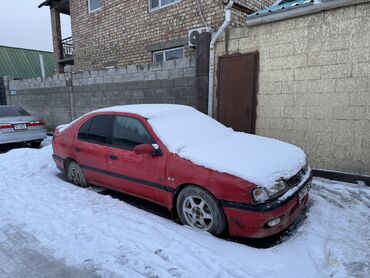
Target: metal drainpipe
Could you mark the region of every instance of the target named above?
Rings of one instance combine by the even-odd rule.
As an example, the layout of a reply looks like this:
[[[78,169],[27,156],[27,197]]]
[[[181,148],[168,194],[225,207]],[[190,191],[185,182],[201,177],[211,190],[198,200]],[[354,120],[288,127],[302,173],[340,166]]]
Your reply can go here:
[[[213,118],[213,113],[214,91],[214,75],[215,53],[215,44],[221,35],[228,26],[231,21],[231,9],[234,3],[234,1],[230,0],[225,9],[225,21],[217,32],[213,37],[210,43],[210,47],[209,78],[209,84],[208,105],[208,115]]]
[[[41,74],[42,80],[45,80],[46,75],[45,74],[45,67],[43,54],[39,54],[40,66],[41,70]]]

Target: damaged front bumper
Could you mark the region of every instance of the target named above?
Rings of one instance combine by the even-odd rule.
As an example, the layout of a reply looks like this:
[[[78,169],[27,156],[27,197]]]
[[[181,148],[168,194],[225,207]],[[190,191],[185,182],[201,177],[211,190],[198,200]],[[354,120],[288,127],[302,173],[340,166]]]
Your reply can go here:
[[[286,193],[276,200],[268,203],[256,204],[247,204],[224,201],[221,202],[224,208],[225,213],[228,219],[229,227],[229,234],[233,236],[253,238],[264,238],[278,233],[282,231],[292,224],[302,212],[308,203],[308,193],[311,187],[312,181],[312,172],[308,171],[297,186],[290,188]]]

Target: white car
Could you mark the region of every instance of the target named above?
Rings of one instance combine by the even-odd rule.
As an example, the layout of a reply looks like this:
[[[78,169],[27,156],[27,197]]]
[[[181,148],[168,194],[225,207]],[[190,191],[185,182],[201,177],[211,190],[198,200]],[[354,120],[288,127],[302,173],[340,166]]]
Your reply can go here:
[[[30,115],[27,111],[22,108],[18,106],[10,105],[0,106],[0,146],[4,144],[15,143],[30,143],[32,147],[39,147],[42,141],[47,135],[47,131],[45,127],[45,123],[43,119],[38,116],[34,116]]]

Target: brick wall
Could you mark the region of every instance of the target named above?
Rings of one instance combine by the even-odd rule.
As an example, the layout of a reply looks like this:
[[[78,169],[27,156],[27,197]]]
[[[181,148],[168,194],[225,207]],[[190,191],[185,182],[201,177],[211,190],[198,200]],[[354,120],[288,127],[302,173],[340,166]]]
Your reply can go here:
[[[258,51],[260,55],[260,63],[257,117],[256,125],[258,134],[283,140],[303,147],[308,154],[312,167],[321,168],[366,174],[370,174],[370,4],[361,4],[252,27],[238,28],[230,31],[229,53]],[[225,55],[225,42],[219,42],[218,47],[218,55]]]
[[[206,110],[206,105],[199,95],[198,84],[198,79],[195,75],[195,62],[190,58],[167,62],[133,65],[111,69],[85,71],[55,75],[45,80],[38,79],[18,80],[9,80],[8,76],[4,79],[9,103],[22,106],[33,114],[40,115],[44,117],[50,130],[60,124],[66,123],[90,111],[104,107],[118,105],[148,103],[172,103],[190,105],[202,111]],[[16,91],[15,95],[9,92]]]
[[[199,14],[196,0],[182,0],[177,3],[155,11],[149,12],[148,0],[134,0],[130,1],[114,0],[102,0],[102,10],[89,14],[87,6],[87,0],[75,0],[70,2],[72,30],[74,42],[75,65],[79,69],[91,69],[140,63],[147,63],[152,61],[152,52],[146,48],[155,44],[177,40],[182,40],[182,45],[186,45],[188,30],[204,26]],[[224,0],[199,0],[207,24],[215,30],[221,25],[224,19]],[[235,10],[233,26],[244,25],[245,16]],[[243,0],[247,5],[254,9],[259,5],[257,0]],[[186,46],[186,56],[190,57],[194,55],[194,51]],[[272,3],[272,0],[264,0],[263,3]]]

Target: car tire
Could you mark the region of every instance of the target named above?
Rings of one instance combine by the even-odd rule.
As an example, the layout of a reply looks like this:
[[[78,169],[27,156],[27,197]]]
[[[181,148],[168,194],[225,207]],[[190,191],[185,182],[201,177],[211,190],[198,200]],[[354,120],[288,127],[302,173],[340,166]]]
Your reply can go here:
[[[30,144],[32,148],[36,148],[40,147],[42,141],[33,141],[35,142],[30,142]]]
[[[196,186],[188,186],[181,191],[177,199],[176,206],[178,215],[180,220],[183,225],[187,225],[197,229],[203,230],[215,235],[219,235],[223,233],[227,225],[226,217],[222,208],[218,201],[208,192]]]
[[[81,168],[78,164],[74,162],[70,162],[68,165],[66,174],[68,181],[80,187],[85,188],[89,186],[88,184]]]

